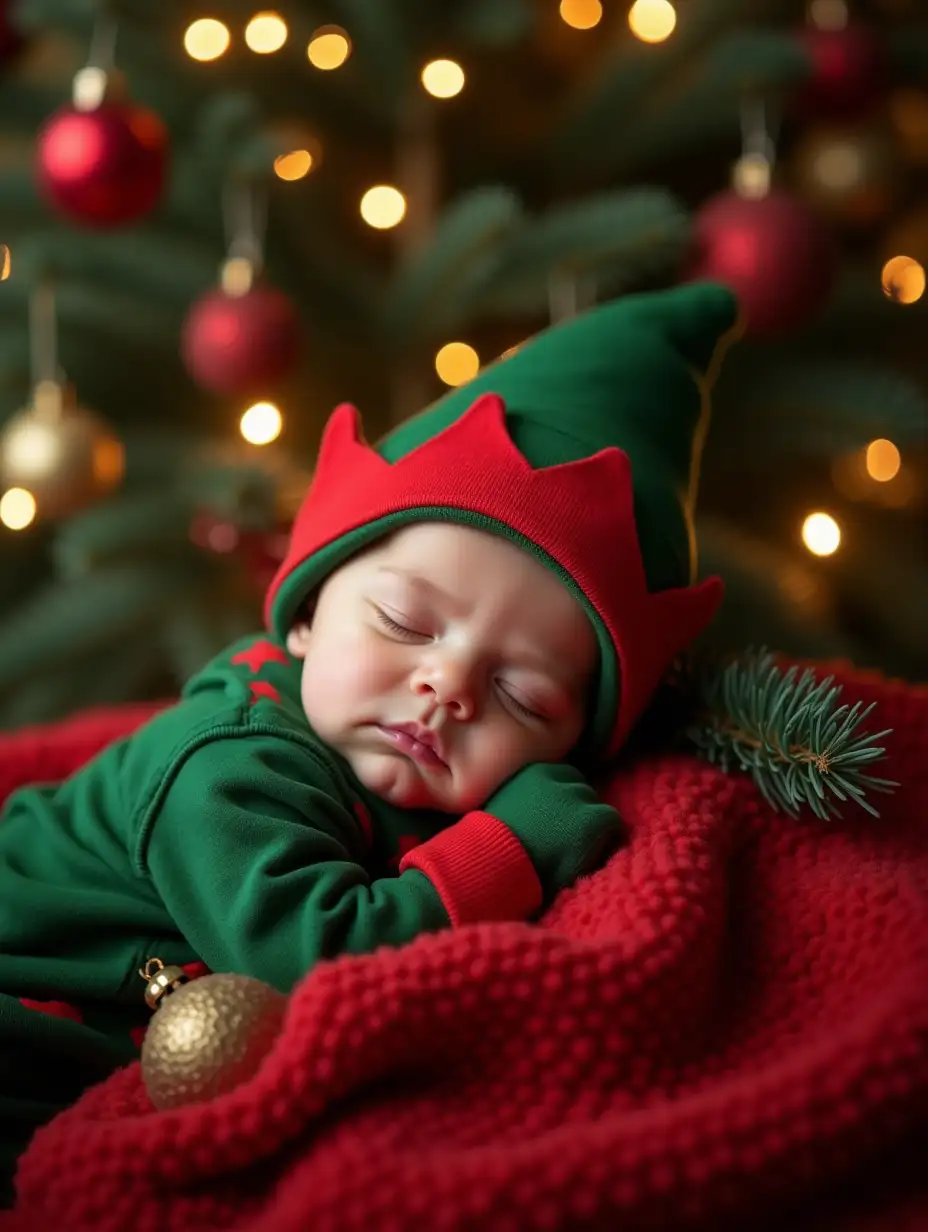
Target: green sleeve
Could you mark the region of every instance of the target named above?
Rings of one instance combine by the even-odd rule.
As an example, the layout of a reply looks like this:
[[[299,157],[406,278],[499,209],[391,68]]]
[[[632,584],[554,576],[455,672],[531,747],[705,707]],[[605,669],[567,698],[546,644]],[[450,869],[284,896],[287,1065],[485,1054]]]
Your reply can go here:
[[[320,960],[348,953],[368,952],[382,945],[400,946],[420,934],[449,927],[449,916],[428,878],[414,869],[395,877],[372,881],[359,859],[358,824],[341,800],[325,766],[307,748],[279,737],[215,739],[188,754],[166,788],[138,821],[137,861],[148,874],[177,928],[210,970],[249,974],[286,993]]]

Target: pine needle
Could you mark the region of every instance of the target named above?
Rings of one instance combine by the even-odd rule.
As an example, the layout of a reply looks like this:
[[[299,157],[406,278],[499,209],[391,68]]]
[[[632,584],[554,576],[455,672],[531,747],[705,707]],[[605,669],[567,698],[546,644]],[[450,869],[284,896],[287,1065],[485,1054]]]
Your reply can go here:
[[[709,761],[727,772],[736,769],[749,773],[766,801],[774,808],[796,818],[804,805],[823,821],[841,816],[838,802],[853,801],[875,817],[879,816],[866,793],[891,793],[899,784],[870,774],[866,768],[885,757],[885,749],[876,743],[892,732],[890,728],[871,734],[861,728],[875,706],[839,704],[842,690],[830,676],[818,682],[812,669],[779,668],[770,652],[760,648],[721,667],[702,666],[693,682],[699,704],[687,727],[687,737]]]

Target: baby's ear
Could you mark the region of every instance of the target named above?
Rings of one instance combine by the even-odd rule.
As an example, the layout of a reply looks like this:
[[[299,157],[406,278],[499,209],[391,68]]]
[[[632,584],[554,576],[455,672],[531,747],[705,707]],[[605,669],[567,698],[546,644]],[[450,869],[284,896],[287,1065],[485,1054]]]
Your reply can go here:
[[[303,659],[307,652],[311,635],[311,627],[308,620],[301,619],[290,628],[286,640],[286,647],[292,657]]]

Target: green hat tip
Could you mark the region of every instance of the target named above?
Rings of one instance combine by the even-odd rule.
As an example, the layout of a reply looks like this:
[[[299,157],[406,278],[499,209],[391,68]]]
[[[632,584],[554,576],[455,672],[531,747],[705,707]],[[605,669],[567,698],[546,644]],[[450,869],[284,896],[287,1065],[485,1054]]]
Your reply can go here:
[[[695,282],[682,285],[650,297],[642,303],[645,319],[670,342],[686,362],[704,374],[709,371],[728,342],[734,341],[740,331],[739,307],[736,297],[728,287],[716,282]]]

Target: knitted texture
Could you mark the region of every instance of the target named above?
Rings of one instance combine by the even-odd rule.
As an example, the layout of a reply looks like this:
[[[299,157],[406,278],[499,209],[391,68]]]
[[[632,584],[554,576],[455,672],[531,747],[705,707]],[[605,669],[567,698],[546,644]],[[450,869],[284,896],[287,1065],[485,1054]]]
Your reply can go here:
[[[878,700],[877,722],[894,728],[886,774],[903,782],[877,821],[850,807],[844,821],[791,820],[772,812],[747,778],[726,775],[684,755],[643,760],[619,773],[605,791],[629,823],[630,839],[605,868],[562,895],[539,925],[481,924],[421,938],[407,947],[319,965],[293,992],[283,1030],[254,1079],[211,1103],[158,1113],[146,1098],[138,1063],[120,1071],[35,1135],[18,1173],[19,1210],[10,1227],[88,1232],[179,1232],[194,1228],[251,1232],[560,1229],[772,1227],[863,1229],[928,1227],[928,1199],[921,1188],[928,1099],[928,692],[838,669],[848,699]]]

